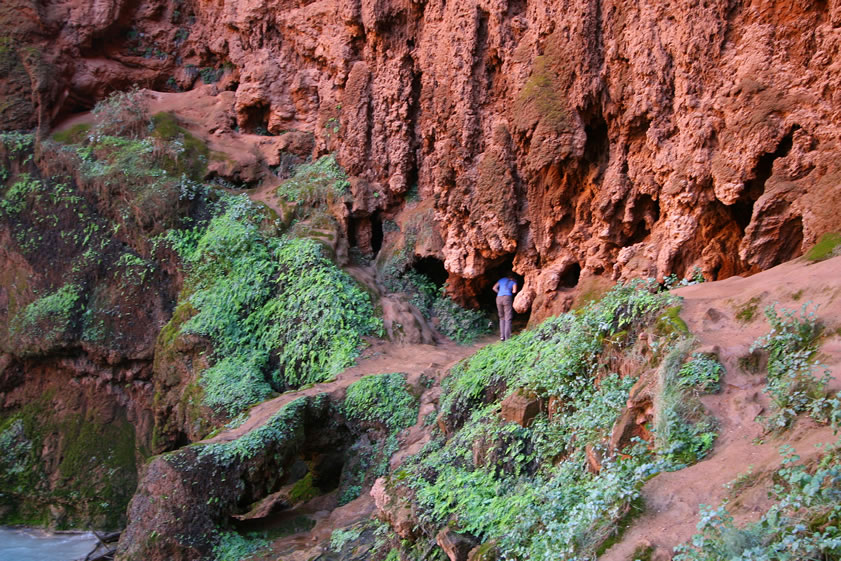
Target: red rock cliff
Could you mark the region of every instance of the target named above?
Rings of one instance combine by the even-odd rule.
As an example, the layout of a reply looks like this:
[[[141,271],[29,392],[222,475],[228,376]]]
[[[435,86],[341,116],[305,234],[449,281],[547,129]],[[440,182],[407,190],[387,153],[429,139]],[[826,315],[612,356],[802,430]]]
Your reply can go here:
[[[434,199],[435,222],[444,242],[439,254],[462,297],[478,290],[484,273],[510,263],[526,280],[516,306],[544,314],[570,305],[564,288],[595,275],[610,278],[688,273],[697,264],[709,279],[755,272],[798,255],[822,233],[839,228],[838,49],[841,39],[841,7],[836,0],[818,2],[713,0],[702,4],[579,0],[572,2],[529,1],[279,0],[40,2],[13,0],[0,7],[0,89],[7,100],[1,107],[6,127],[47,126],[68,113],[87,108],[109,91],[136,83],[159,89],[190,89],[200,79],[224,76],[219,86],[235,92],[234,111],[218,130],[312,131],[318,151],[335,150],[361,193],[380,193],[376,204],[388,214],[398,211],[407,192],[417,185],[423,199]]]

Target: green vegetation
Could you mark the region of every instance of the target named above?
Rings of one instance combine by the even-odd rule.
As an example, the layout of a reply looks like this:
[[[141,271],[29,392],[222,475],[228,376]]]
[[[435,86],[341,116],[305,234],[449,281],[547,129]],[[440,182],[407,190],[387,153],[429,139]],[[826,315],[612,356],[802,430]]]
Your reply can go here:
[[[55,391],[48,391],[40,398],[0,421],[0,505],[7,507],[0,520],[4,524],[43,524],[47,522],[49,504],[61,506],[65,511],[65,517],[60,522],[60,528],[73,528],[88,524],[101,528],[116,528],[125,523],[125,510],[136,484],[134,428],[124,418],[105,423],[94,417],[84,417],[76,414],[64,415],[57,412],[53,403]],[[58,443],[60,460],[55,481],[49,480],[43,466],[47,441]]]
[[[214,557],[212,561],[243,561],[248,559],[261,550],[267,548],[269,544],[268,540],[259,536],[258,534],[250,534],[246,536],[233,531],[228,531],[220,534],[218,544],[213,548],[212,553]]]
[[[36,352],[40,349],[48,349],[60,345],[74,327],[79,306],[78,305],[82,292],[80,287],[74,284],[66,284],[56,291],[37,300],[28,305],[24,310],[13,317],[9,327],[10,342],[15,350],[24,355]]]
[[[307,408],[310,404],[310,399],[303,397],[295,400],[284,406],[266,422],[258,428],[249,432],[233,441],[208,444],[200,444],[194,445],[198,450],[199,456],[212,456],[218,464],[225,465],[234,462],[241,462],[250,459],[269,448],[275,448],[292,439],[298,433],[303,430],[303,418]],[[328,398],[326,394],[320,394],[312,399],[313,407],[317,409],[323,407]]]
[[[387,430],[393,434],[416,424],[419,407],[418,399],[410,393],[406,383],[406,375],[401,373],[390,374],[372,375],[366,376],[349,386],[343,406],[344,411],[349,421],[376,424],[384,424]]]
[[[750,299],[739,307],[736,312],[736,319],[743,323],[750,323],[756,316],[761,298],[756,296]]]
[[[109,136],[116,136],[134,138],[139,138],[145,135],[148,130],[152,128],[143,96],[139,88],[136,86],[127,91],[115,92],[105,99],[97,103],[92,112],[95,118],[95,124],[91,133],[96,137]]]
[[[811,465],[798,463],[799,458],[789,446],[781,450],[785,457],[782,467],[774,474],[775,484],[771,493],[774,503],[757,522],[740,526],[736,525],[725,504],[715,508],[702,505],[698,532],[689,543],[678,547],[675,561],[717,561],[722,559],[735,560],[785,561],[799,559],[838,559],[841,553],[841,465],[837,444],[827,450],[819,460]]]
[[[379,331],[381,323],[374,315],[370,297],[355,284],[351,278],[323,256],[319,245],[311,240],[267,237],[259,228],[265,214],[244,196],[223,196],[221,203],[223,210],[204,227],[172,233],[170,239],[188,267],[189,302],[198,312],[181,327],[181,332],[205,335],[214,342],[216,361],[202,376],[206,404],[233,415],[268,396],[272,391],[314,382],[326,381],[351,364],[357,355],[362,336]]]
[[[771,326],[771,331],[754,342],[750,352],[759,350],[768,352],[767,379],[766,392],[770,396],[775,412],[764,421],[768,429],[783,429],[789,426],[798,414],[806,412],[818,421],[834,419],[841,413],[839,400],[828,398],[826,388],[830,378],[829,371],[815,360],[819,338],[823,330],[813,311],[808,311],[805,303],[799,315],[793,310],[781,309],[779,315],[774,304],[765,309],[765,314]],[[820,377],[815,374],[815,370],[822,370]]]
[[[611,357],[631,350],[640,330],[650,329],[678,299],[652,283],[636,282],[615,287],[599,302],[550,320],[503,343],[487,346],[452,369],[444,383],[441,404],[442,416],[455,432],[448,440],[440,436],[390,475],[389,485],[404,487],[416,500],[420,524],[425,528],[447,525],[475,535],[485,542],[494,540],[503,558],[554,559],[591,558],[619,528],[620,522],[640,510],[640,487],[651,476],[669,465],[647,451],[646,446],[629,442],[623,450],[610,449],[608,442],[611,430],[625,406],[636,378],[610,372]],[[557,409],[550,420],[543,412],[527,427],[505,422],[499,415],[499,401],[513,391],[555,400]],[[673,332],[660,336],[661,348],[686,338],[684,333]],[[588,453],[599,457],[600,468],[594,473],[587,472]]]
[[[699,394],[717,390],[721,374],[725,370],[713,356],[695,353],[688,362],[683,363],[693,341],[687,340],[674,348],[665,358],[659,371],[659,389],[656,406],[655,433],[658,452],[670,464],[668,469],[679,469],[696,462],[709,452],[717,435],[717,423],[707,412],[698,398]]]
[[[277,189],[276,194],[291,202],[300,203],[309,208],[321,206],[328,203],[347,192],[350,186],[346,175],[336,162],[334,156],[328,155],[320,158],[315,162],[299,166],[292,177],[281,184]]]
[[[551,55],[543,55],[535,59],[531,75],[520,92],[515,102],[515,114],[519,120],[524,118],[529,124],[533,124],[538,119],[542,120],[551,130],[559,132],[569,128],[569,118],[565,101],[560,96],[563,91],[559,77],[554,68],[555,60]],[[524,123],[518,126],[529,126]]]
[[[825,260],[838,255],[839,247],[841,247],[841,233],[833,232],[824,234],[812,248],[805,254],[805,258],[810,261],[817,262]]]

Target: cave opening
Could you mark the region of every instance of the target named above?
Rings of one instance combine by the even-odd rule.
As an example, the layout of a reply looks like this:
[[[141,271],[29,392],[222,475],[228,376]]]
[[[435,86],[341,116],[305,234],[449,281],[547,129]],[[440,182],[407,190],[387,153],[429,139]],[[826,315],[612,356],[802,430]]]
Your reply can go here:
[[[371,226],[371,249],[375,257],[377,255],[382,247],[384,238],[383,223],[379,212],[375,212],[370,218]]]
[[[522,290],[525,278],[513,271],[514,254],[511,254],[496,266],[488,268],[482,276],[476,279],[477,283],[476,298],[479,308],[491,316],[494,322],[494,328],[497,329],[499,317],[496,302],[496,294],[493,290],[494,283],[510,273],[517,284],[518,292]],[[525,328],[528,323],[530,315],[530,310],[524,313],[519,313],[515,310],[512,322],[512,332],[516,333]]]
[[[269,135],[268,127],[269,107],[264,104],[260,103],[242,108],[245,118],[241,125],[245,132],[254,134]]]
[[[371,257],[376,257],[383,245],[384,237],[383,222],[379,212],[373,214],[368,216],[350,217],[348,221],[347,234],[349,247],[358,249],[364,255]]]
[[[412,265],[412,269],[416,272],[422,275],[430,281],[439,289],[443,288],[447,280],[449,275],[445,268],[443,261],[434,257],[424,257],[416,259]]]
[[[572,288],[576,287],[579,281],[582,268],[579,263],[575,262],[567,266],[562,272],[559,279],[559,288]]]
[[[793,133],[801,127],[793,125],[789,131],[782,137],[774,151],[762,154],[759,158],[753,172],[753,178],[745,182],[744,190],[739,198],[729,207],[731,217],[739,227],[743,235],[753,216],[754,205],[764,192],[766,183],[773,173],[773,162],[788,155],[793,145]]]
[[[609,132],[607,123],[600,111],[597,111],[589,120],[585,126],[586,141],[584,151],[584,161],[592,165],[596,170],[596,175],[594,179],[598,179],[604,171],[607,165],[609,158]]]
[[[660,210],[659,205],[649,194],[642,194],[634,203],[634,208],[635,220],[630,226],[625,245],[630,246],[644,241],[650,234],[652,226],[660,219]]]

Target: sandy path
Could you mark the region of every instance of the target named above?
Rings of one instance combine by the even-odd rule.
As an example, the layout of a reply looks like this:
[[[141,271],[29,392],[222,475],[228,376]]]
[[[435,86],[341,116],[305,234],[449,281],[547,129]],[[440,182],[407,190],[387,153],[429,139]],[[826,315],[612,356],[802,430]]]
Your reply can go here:
[[[676,291],[684,300],[681,316],[698,339],[700,350],[716,350],[726,369],[722,392],[704,398],[704,403],[720,422],[720,434],[711,455],[695,465],[676,472],[660,474],[647,483],[643,490],[646,511],[630,527],[621,541],[599,558],[605,561],[629,561],[637,545],[652,544],[665,553],[695,534],[700,504],[717,505],[729,494],[725,485],[747,471],[750,465],[754,474],[768,473],[780,466],[779,446],[791,444],[802,458],[807,459],[819,454],[814,445],[835,440],[829,427],[820,427],[805,418],[779,438],[766,438],[759,444],[763,428],[753,419],[768,407],[768,401],[763,392],[765,375],[745,373],[739,366],[739,358],[745,356],[754,340],[768,331],[769,326],[761,310],[775,302],[788,309],[799,308],[806,302],[819,303],[818,316],[828,327],[827,332],[834,331],[841,316],[841,302],[835,299],[841,291],[841,257],[817,264],[793,261],[747,278],[735,277],[722,281],[691,286]],[[734,499],[733,513],[738,521],[756,520],[769,505],[764,484],[759,489],[749,489]],[[841,375],[841,340],[836,334],[826,338],[821,348],[821,360],[834,372],[836,389]],[[757,305],[757,312],[752,320],[744,323],[735,317],[752,298]]]

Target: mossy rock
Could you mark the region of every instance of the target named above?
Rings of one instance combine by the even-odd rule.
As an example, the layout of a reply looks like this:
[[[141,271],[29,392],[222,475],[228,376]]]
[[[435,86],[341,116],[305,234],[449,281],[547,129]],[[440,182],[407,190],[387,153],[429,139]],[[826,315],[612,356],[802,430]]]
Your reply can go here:
[[[841,233],[833,232],[824,234],[812,248],[805,254],[805,258],[810,261],[819,262],[835,256],[839,254],[839,247],[841,247]]]
[[[92,126],[88,123],[78,123],[64,130],[53,133],[51,138],[57,142],[65,144],[81,144],[86,140]]]
[[[665,336],[676,334],[689,334],[689,329],[687,325],[680,316],[681,306],[674,306],[666,309],[665,313],[658,319],[655,325],[655,331],[658,335]]]

